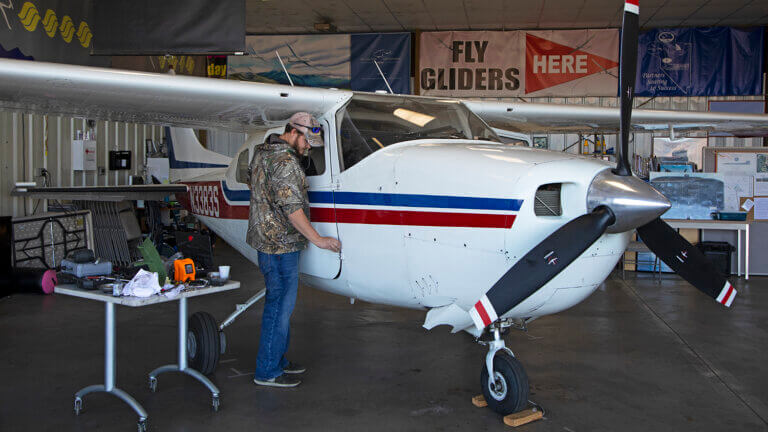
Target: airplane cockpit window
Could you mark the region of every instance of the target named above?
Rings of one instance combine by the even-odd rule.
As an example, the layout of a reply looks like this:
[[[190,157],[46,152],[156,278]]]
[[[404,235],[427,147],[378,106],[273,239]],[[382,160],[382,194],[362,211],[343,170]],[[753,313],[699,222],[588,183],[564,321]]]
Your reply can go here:
[[[311,147],[308,156],[300,158],[300,162],[307,176],[314,176],[323,174],[325,171],[325,153],[324,151],[325,147]]]
[[[500,136],[502,143],[514,146],[529,147],[530,147],[528,141],[518,138]]]
[[[476,115],[463,105],[453,100],[439,100],[407,96],[402,97],[355,94],[347,105],[339,113],[337,119],[342,158],[342,170],[349,168],[370,154],[392,144],[408,141],[427,139],[467,139],[500,142],[499,136]]]
[[[248,184],[248,176],[249,164],[250,162],[248,157],[249,153],[248,149],[244,149],[239,155],[237,160],[236,179],[238,183]]]

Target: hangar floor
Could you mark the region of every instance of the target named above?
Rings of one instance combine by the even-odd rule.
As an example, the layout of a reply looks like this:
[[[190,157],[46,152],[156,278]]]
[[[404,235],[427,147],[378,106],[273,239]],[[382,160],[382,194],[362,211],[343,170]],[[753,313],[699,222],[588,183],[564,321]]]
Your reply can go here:
[[[357,302],[302,287],[293,320],[291,358],[309,367],[301,387],[286,390],[257,387],[250,380],[256,357],[261,310],[258,305],[228,328],[229,349],[213,378],[222,390],[222,409],[213,414],[207,390],[197,382],[181,374],[160,375],[158,393],[149,393],[146,374],[157,366],[175,359],[176,303],[135,309],[117,307],[118,385],[136,397],[148,411],[151,431],[246,430],[369,430],[508,430],[491,410],[474,408],[469,399],[479,392],[479,373],[485,350],[465,334],[451,335],[447,328],[422,329],[423,313]],[[524,431],[669,430],[681,431],[768,430],[768,325],[768,278],[737,279],[739,294],[732,310],[725,310],[676,277],[628,276],[626,282],[612,277],[586,301],[568,311],[533,322],[528,333],[513,331],[506,339],[526,367],[532,386],[532,399],[546,408],[545,420],[519,428]],[[72,410],[73,393],[82,386],[103,382],[103,307],[100,303],[60,296],[17,295],[0,300],[0,431],[58,431],[135,430],[136,415],[125,405],[104,393],[86,396],[84,413],[76,417]],[[207,310],[220,319],[264,284],[257,269],[224,244],[216,251],[219,260],[233,265],[233,278],[244,281],[241,290],[190,300],[190,311]]]

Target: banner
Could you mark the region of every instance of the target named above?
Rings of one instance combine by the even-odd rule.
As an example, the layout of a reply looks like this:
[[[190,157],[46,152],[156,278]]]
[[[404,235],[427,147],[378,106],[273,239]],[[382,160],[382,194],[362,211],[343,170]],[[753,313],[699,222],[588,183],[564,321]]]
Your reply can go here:
[[[227,75],[227,56],[207,56],[206,76],[210,78],[222,78],[226,79]]]
[[[640,34],[636,96],[702,96],[757,95],[762,94],[762,72],[764,45],[764,29],[760,27],[749,29],[738,29],[727,27],[715,27],[711,28],[692,28],[654,29]]]
[[[271,83],[289,84],[286,69],[293,83],[302,86],[339,88],[365,91],[388,90],[376,64],[382,71],[395,93],[410,93],[410,33],[385,34],[284,35],[246,37],[246,56],[228,56],[227,77],[233,79]]]
[[[94,36],[88,2],[76,2],[61,0],[39,0],[29,1],[5,0],[0,2],[0,57],[35,60],[60,63],[96,66],[109,66],[110,61],[109,57],[94,57],[90,55]]]
[[[500,32],[496,31],[425,32],[421,35],[419,80],[422,95],[470,97],[562,96],[616,96],[618,81],[618,31],[614,29],[595,30],[529,31]]]
[[[114,1],[94,0],[93,5],[93,14],[96,31],[100,36],[94,45],[94,54],[123,55],[206,54],[244,52],[245,24],[245,0],[162,0]]]
[[[403,94],[410,94],[410,74],[411,38],[410,33],[378,34],[351,34],[351,41],[350,52],[351,90],[365,91],[388,90],[381,73],[385,76],[394,93]]]
[[[206,56],[112,56],[111,68],[160,73],[168,73],[172,69],[174,74],[204,77],[206,76]]]

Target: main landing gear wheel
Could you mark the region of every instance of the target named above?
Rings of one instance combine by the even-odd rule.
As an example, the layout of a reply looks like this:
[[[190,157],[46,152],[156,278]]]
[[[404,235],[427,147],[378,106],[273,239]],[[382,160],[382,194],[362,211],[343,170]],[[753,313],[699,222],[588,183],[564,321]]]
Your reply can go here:
[[[491,409],[502,415],[506,415],[522,411],[528,404],[528,376],[518,360],[505,351],[499,351],[493,358],[493,379],[488,379],[488,369],[483,361],[483,370],[480,376],[480,384],[483,390],[483,396]]]
[[[483,363],[480,381],[483,395],[489,407],[501,415],[508,415],[525,409],[528,403],[529,389],[528,377],[519,361],[506,351],[500,350],[495,354],[493,362],[494,377],[490,380],[487,366]]]
[[[189,318],[189,328],[187,336],[187,349],[189,365],[194,369],[205,375],[209,375],[214,372],[220,357],[221,343],[218,327],[213,316],[206,312],[197,312]]]

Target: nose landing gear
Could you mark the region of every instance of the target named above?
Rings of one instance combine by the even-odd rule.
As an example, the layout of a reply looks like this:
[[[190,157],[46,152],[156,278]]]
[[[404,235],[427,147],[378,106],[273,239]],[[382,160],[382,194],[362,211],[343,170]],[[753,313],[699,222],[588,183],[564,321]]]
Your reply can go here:
[[[493,336],[492,340],[487,342],[479,341],[480,344],[488,345],[489,351],[482,369],[480,382],[483,395],[489,407],[498,413],[505,416],[525,409],[528,405],[529,389],[528,377],[519,361],[514,356],[513,352],[505,346],[505,342],[501,337],[501,329],[513,325],[504,321],[500,321],[490,325],[489,330]]]

